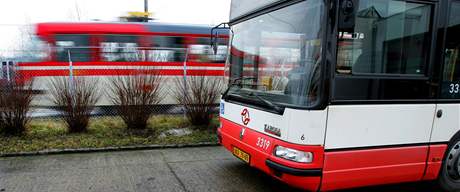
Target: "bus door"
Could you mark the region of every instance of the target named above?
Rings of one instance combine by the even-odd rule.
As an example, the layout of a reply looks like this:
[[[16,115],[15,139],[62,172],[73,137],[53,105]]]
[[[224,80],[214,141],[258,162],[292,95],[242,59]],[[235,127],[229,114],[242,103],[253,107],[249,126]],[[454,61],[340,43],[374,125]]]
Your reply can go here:
[[[433,15],[437,4],[432,2],[420,2],[392,0],[341,0],[339,5],[339,29],[337,35],[337,54],[333,82],[331,104],[329,108],[325,144],[325,155],[322,190],[332,190],[341,188],[421,180],[425,170],[430,138],[436,106],[433,96],[432,80],[430,76],[430,59],[433,52],[431,48],[433,43]]]
[[[460,1],[456,0],[454,1],[450,1],[448,5],[448,13],[446,25],[447,26],[446,31],[445,42],[443,52],[443,64],[441,74],[440,92],[434,121],[430,143],[445,143],[451,139],[460,129],[460,52],[460,36],[458,35],[460,32]],[[439,149],[438,148],[439,153],[443,153],[446,147],[445,145]],[[440,160],[437,164],[441,165]]]

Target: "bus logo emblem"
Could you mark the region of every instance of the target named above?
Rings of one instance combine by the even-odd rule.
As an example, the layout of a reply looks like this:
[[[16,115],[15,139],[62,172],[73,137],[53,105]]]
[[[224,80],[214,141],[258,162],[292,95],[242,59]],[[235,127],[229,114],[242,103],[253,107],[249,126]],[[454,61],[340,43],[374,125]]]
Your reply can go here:
[[[250,118],[248,109],[246,107],[241,113],[242,118],[242,122],[245,126],[246,125],[250,122]]]

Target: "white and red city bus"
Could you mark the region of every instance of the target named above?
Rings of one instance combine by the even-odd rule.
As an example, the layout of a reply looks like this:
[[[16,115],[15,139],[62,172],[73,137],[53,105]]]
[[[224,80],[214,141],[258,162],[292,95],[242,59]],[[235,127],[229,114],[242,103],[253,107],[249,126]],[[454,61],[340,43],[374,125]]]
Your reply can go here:
[[[228,79],[228,88],[221,98],[219,138],[222,145],[240,159],[272,176],[293,186],[312,191],[325,191],[373,185],[429,180],[437,180],[445,191],[460,191],[460,185],[460,37],[460,0],[270,0],[260,1],[232,0],[229,26],[231,30],[231,35],[225,75]]]

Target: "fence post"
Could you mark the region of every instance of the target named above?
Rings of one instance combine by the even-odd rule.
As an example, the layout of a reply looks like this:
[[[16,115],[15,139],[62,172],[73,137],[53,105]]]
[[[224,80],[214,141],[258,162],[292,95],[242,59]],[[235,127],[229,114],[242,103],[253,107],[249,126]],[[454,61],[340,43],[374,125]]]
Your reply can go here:
[[[12,74],[13,78],[16,78],[18,75],[19,69],[20,69],[17,63],[19,62],[17,61],[12,61],[12,71],[13,69]],[[25,78],[22,76],[24,74],[19,74],[21,78]]]
[[[185,56],[183,64],[183,75],[184,91],[184,97],[187,93],[187,67],[188,53],[189,49],[187,47],[185,50]],[[186,117],[186,108],[187,107],[183,106],[183,110],[184,120]]]
[[[6,61],[6,71],[7,81],[10,82],[10,61]]]
[[[73,75],[73,63],[72,63],[70,50],[68,50],[68,54],[69,68],[69,86],[68,84],[69,88],[70,94],[72,97],[74,93],[74,89],[73,80],[74,82]],[[73,106],[75,102],[75,100],[74,102],[72,98],[72,102],[71,104],[73,108]]]

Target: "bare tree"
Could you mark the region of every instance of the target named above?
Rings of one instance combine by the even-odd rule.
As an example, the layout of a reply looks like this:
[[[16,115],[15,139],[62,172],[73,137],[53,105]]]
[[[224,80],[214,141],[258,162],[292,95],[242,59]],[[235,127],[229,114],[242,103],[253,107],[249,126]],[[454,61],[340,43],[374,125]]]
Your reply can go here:
[[[186,116],[193,125],[209,125],[212,118],[213,110],[215,109],[218,98],[222,89],[222,79],[218,77],[202,76],[190,76],[185,80],[180,78],[176,78],[174,82],[176,89],[173,89],[173,93],[175,98],[178,103],[184,106],[186,112]]]
[[[68,128],[69,132],[86,132],[91,113],[94,107],[100,98],[100,94],[98,94],[98,81],[94,79],[88,79],[84,77],[74,77],[74,81],[70,81],[68,77],[55,77],[50,80],[49,85],[51,100],[58,108],[62,113],[62,117],[66,123]]]
[[[30,121],[30,117],[27,115],[31,108],[31,103],[34,97],[32,89],[33,85],[33,79],[25,79],[18,75],[17,75],[10,81],[5,81],[1,83],[0,98],[0,128],[2,128],[4,133],[8,135],[21,135],[25,133],[26,129],[26,124]]]
[[[128,129],[145,129],[147,126],[147,122],[153,112],[151,107],[160,103],[163,98],[162,85],[163,79],[159,72],[150,70],[138,70],[126,76],[117,76],[111,79],[110,83],[108,96],[113,104],[117,107],[117,112],[121,117],[127,126]]]
[[[80,17],[81,13],[80,15],[80,9],[78,4],[77,1],[74,1],[75,5],[75,9],[77,16],[78,21],[80,21]]]

